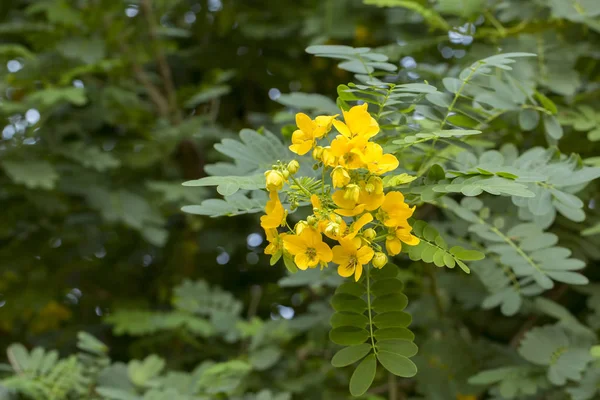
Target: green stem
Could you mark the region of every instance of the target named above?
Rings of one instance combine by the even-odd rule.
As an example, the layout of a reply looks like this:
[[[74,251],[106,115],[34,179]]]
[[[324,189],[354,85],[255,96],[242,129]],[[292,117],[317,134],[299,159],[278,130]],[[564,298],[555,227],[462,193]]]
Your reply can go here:
[[[515,244],[513,240],[509,237],[503,234],[500,230],[495,227],[488,224],[485,221],[481,220],[481,223],[487,225],[489,229],[504,240],[508,244],[524,259],[535,269],[544,274],[546,273],[519,247],[519,246]]]
[[[370,283],[370,272],[371,268],[369,267],[368,266],[366,273],[367,295],[368,313],[371,342],[374,353],[377,354],[377,350],[375,346],[375,342],[373,332],[372,311],[371,306]]]
[[[309,190],[302,186],[302,184],[294,177],[290,175],[290,179],[294,182],[295,185],[299,187],[304,194],[310,199],[310,198],[312,194]]]

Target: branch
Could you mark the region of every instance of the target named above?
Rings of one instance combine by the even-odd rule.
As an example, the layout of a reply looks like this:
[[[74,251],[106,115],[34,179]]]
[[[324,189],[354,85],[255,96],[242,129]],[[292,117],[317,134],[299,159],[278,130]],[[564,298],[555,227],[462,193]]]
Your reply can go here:
[[[168,105],[172,113],[173,121],[176,125],[181,122],[181,115],[177,105],[176,94],[171,70],[161,46],[159,44],[155,19],[151,0],[141,0],[141,7],[142,11],[145,16],[148,27],[150,38],[158,66],[159,72],[162,78],[165,91],[167,95]]]

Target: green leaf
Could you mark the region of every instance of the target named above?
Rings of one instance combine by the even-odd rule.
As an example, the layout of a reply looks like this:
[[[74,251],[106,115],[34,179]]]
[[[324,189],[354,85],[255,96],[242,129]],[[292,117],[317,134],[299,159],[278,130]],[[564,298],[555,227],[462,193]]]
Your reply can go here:
[[[540,118],[538,111],[531,109],[525,108],[527,109],[522,109],[519,113],[519,122],[520,126],[523,130],[530,131],[534,129],[538,126]]]
[[[54,188],[59,176],[52,164],[42,160],[35,161],[31,160],[16,161],[4,160],[1,164],[9,178],[17,184],[22,184],[31,189],[42,188],[40,189],[50,190]]]
[[[401,355],[407,357],[411,357],[417,354],[418,348],[413,342],[405,340],[397,339],[390,339],[386,340],[381,340],[377,342],[377,347],[381,352],[381,350]]]
[[[344,311],[348,312],[361,313],[367,309],[367,303],[362,299],[358,297],[345,293],[337,293],[332,297],[331,302],[332,307],[337,311]]]
[[[331,364],[335,367],[344,367],[352,364],[362,359],[371,352],[372,348],[371,344],[367,343],[365,343],[354,346],[347,347],[340,350],[332,357]]]
[[[403,287],[403,282],[396,278],[388,278],[386,279],[380,279],[374,282],[371,286],[371,292],[376,296],[381,296],[396,293],[402,293]]]
[[[403,328],[393,327],[395,328],[388,328],[378,329],[374,334],[375,338],[379,341],[379,340],[392,339],[401,339],[410,341],[414,340],[414,333],[407,329]]]
[[[243,176],[212,176],[190,181],[186,181],[181,185],[186,186],[196,187],[209,186],[217,186],[217,191],[224,196],[229,196],[235,193],[241,189],[246,190],[253,190],[264,189],[265,185],[265,177],[261,174],[255,174],[257,175]]]
[[[296,108],[300,110],[313,110],[320,113],[335,115],[340,113],[340,111],[335,103],[329,98],[320,94],[311,94],[298,92],[287,94],[281,94],[276,100],[277,102],[286,106]]]
[[[377,354],[377,358],[384,368],[395,375],[408,378],[416,375],[417,371],[417,367],[411,360],[404,356],[399,354],[390,352],[385,350],[380,350]]]
[[[407,327],[411,323],[412,319],[411,315],[405,312],[392,311],[392,312],[379,313],[373,317],[373,324],[379,328],[403,327]]]
[[[352,375],[350,381],[350,393],[354,396],[361,396],[369,389],[375,377],[377,364],[375,355],[372,354],[363,359],[363,360],[358,366]]]
[[[372,309],[379,313],[394,311],[401,311],[407,306],[408,302],[408,298],[402,293],[395,293],[378,297],[371,303]]]
[[[534,95],[544,108],[552,114],[555,115],[559,112],[555,104],[547,97],[543,94],[538,91],[534,91]]]
[[[365,287],[362,285],[358,283],[354,282],[344,282],[336,289],[335,293],[344,293],[352,295],[358,297],[362,296],[366,291]]]
[[[337,312],[332,315],[330,321],[331,327],[349,326],[361,328],[365,328],[369,321],[365,315],[353,313],[341,312]]]
[[[132,383],[138,386],[144,386],[152,379],[158,376],[166,364],[163,359],[155,355],[150,355],[142,361],[134,360],[130,361],[128,365],[128,375]]]
[[[331,330],[329,336],[331,341],[337,344],[345,346],[357,345],[365,342],[369,338],[369,333],[364,329],[353,327],[339,327]]]
[[[218,85],[203,90],[199,92],[193,96],[185,102],[185,108],[194,108],[201,104],[223,96],[227,94],[231,91],[230,87],[226,85]]]
[[[560,124],[555,116],[549,115],[544,114],[543,119],[546,132],[550,137],[556,140],[561,139],[563,135],[563,130]]]

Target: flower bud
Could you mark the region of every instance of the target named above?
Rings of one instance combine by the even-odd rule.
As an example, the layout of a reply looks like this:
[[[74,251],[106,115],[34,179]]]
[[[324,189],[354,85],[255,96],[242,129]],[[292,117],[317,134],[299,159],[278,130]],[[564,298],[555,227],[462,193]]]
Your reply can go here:
[[[384,267],[387,263],[388,262],[388,258],[384,253],[380,252],[376,252],[373,257],[372,259],[372,263],[374,267],[380,269]]]
[[[368,240],[371,240],[375,238],[376,236],[376,232],[373,228],[369,228],[363,231],[363,237]]]
[[[383,180],[379,177],[375,176],[371,176],[367,181],[367,184],[365,188],[369,193],[379,194],[383,193],[384,188],[383,184]],[[367,187],[371,188],[371,191],[368,191]]]
[[[290,172],[286,169],[285,168],[282,172],[283,177],[287,180],[289,178],[290,174]]]
[[[359,197],[360,193],[360,189],[358,185],[354,184],[351,184],[347,185],[344,192],[344,196],[343,196],[345,200],[351,200],[355,202],[358,202]]]
[[[328,223],[324,231],[325,235],[329,237],[334,239],[338,237],[340,233],[340,225],[334,222],[329,222],[331,223]]]
[[[273,170],[269,170],[265,172],[266,183],[266,187],[268,191],[278,191],[282,189],[284,185],[285,181],[285,177],[281,172]]]
[[[336,163],[336,157],[332,154],[331,150],[329,147],[325,148],[324,149],[321,156],[321,161],[322,161],[324,165],[333,167]]]
[[[287,166],[287,171],[288,169],[289,173],[293,175],[297,173],[299,169],[300,166],[298,162],[299,161],[293,160],[289,162]]]
[[[296,234],[298,235],[305,229],[309,227],[308,223],[305,221],[300,221],[295,225],[294,229]]]
[[[323,153],[324,148],[320,146],[316,146],[313,151],[312,155],[315,160],[321,160]]]
[[[307,225],[315,226],[318,222],[318,218],[313,215],[309,215],[311,216],[308,216],[306,222],[309,224]]]
[[[334,189],[335,188],[340,187],[340,188],[345,186],[348,185],[351,179],[349,174],[347,170],[344,168],[339,166],[335,168],[334,169],[331,174]]]

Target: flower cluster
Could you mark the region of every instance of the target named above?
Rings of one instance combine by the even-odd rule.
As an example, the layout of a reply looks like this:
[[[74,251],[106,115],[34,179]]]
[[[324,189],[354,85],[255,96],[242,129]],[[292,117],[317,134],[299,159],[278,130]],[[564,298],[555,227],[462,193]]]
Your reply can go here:
[[[370,263],[377,268],[382,268],[387,262],[389,256],[397,255],[401,251],[402,243],[415,246],[420,240],[411,234],[412,229],[408,221],[415,210],[406,204],[404,197],[398,190],[385,193],[381,175],[396,169],[400,163],[394,155],[385,153],[380,145],[370,140],[380,132],[379,123],[368,113],[367,104],[353,107],[343,114],[343,122],[337,119],[338,115],[330,116],[318,116],[313,120],[303,112],[296,115],[297,130],[293,132],[290,151],[303,156],[312,150],[312,156],[317,162],[314,169],[321,169],[322,178],[317,185],[308,185],[298,178],[299,163],[294,159],[287,164],[279,162],[265,173],[266,187],[269,192],[269,197],[261,223],[269,243],[264,252],[272,256],[272,265],[282,256],[300,269],[315,268],[318,264],[322,268],[333,262],[338,265],[338,273],[344,277],[354,276],[356,282],[360,279],[364,266]],[[314,213],[291,228],[287,222],[287,212],[280,201],[279,192],[286,192],[293,210],[302,202],[310,202]],[[332,140],[329,136],[333,126],[339,132]],[[287,232],[279,232],[279,227],[285,227]],[[307,177],[304,182],[315,183]],[[380,243],[385,242],[385,253]]]

